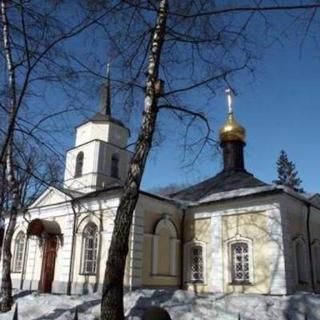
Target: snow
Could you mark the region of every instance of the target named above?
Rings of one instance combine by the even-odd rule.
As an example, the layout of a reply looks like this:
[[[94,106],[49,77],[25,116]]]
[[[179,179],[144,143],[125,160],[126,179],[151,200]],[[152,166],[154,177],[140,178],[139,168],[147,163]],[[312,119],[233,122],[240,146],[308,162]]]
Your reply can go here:
[[[126,293],[124,297],[125,313],[128,320],[139,320],[146,309],[154,304],[166,309],[173,320],[210,320],[214,319],[237,320],[239,312],[242,320],[262,320],[273,319],[282,320],[289,319],[296,320],[305,319],[306,312],[309,320],[320,320],[320,295],[308,293],[300,293],[290,296],[269,296],[253,294],[198,294],[188,291],[178,290],[174,291],[162,290],[141,289]],[[71,320],[74,316],[75,307],[77,306],[80,320],[92,320],[99,319],[100,311],[100,295],[96,293],[88,295],[76,296],[32,293],[21,291],[17,294],[18,314],[20,320],[43,320],[47,319],[66,320]],[[0,320],[12,320],[14,307],[10,312],[0,315]]]
[[[204,203],[212,201],[216,201],[224,199],[232,199],[230,198],[245,196],[264,192],[271,191],[279,189],[278,186],[272,185],[270,186],[264,186],[248,188],[242,188],[234,190],[229,191],[225,191],[212,194],[209,195],[201,199],[197,202],[194,204],[196,205],[199,203]]]

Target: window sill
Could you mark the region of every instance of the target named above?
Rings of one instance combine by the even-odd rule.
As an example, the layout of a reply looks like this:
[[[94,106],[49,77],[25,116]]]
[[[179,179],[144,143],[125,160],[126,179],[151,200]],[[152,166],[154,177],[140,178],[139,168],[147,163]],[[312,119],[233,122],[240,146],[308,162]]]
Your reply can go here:
[[[178,275],[163,274],[151,274],[151,277],[165,277],[176,278],[177,276]]]
[[[79,273],[80,276],[95,276],[98,274],[94,273]]]
[[[206,282],[202,281],[187,281],[183,283],[186,285],[192,285],[190,286],[197,285],[206,286],[207,284]]]
[[[237,281],[233,282],[229,282],[228,285],[237,286],[252,286],[253,284],[252,282],[244,281]]]

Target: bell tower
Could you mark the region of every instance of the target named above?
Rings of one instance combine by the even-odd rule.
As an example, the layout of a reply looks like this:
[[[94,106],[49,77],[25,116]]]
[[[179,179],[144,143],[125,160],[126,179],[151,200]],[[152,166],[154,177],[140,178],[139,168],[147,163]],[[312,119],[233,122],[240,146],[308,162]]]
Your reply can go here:
[[[129,129],[125,127],[121,121],[112,117],[111,112],[111,96],[110,71],[108,65],[106,81],[103,84],[101,90],[100,111],[76,127],[75,146],[66,152],[66,165],[64,179],[64,187],[68,189],[75,190],[86,193],[103,189],[115,184],[122,184],[125,180],[131,155],[130,151],[126,150],[128,139],[130,134]]]

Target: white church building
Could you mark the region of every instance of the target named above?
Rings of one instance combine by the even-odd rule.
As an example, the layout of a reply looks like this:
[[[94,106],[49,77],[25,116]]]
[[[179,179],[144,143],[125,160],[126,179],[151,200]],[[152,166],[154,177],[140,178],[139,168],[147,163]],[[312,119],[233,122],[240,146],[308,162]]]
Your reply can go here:
[[[298,193],[286,187],[266,184],[247,171],[244,164],[245,129],[236,122],[233,111],[230,107],[226,124],[219,130],[224,165],[222,171],[206,180],[174,194],[164,196],[141,191],[134,213],[125,274],[125,287],[129,289],[138,288],[183,288],[200,292],[218,292],[227,293],[236,292],[270,294],[290,294],[299,290],[320,292],[320,196]],[[12,275],[13,287],[28,290],[58,293],[82,293],[101,290],[115,216],[132,153],[126,149],[130,132],[121,121],[111,117],[109,85],[105,85],[99,112],[76,127],[75,144],[67,153],[63,188],[50,187],[28,208],[27,221],[19,215],[12,243]]]

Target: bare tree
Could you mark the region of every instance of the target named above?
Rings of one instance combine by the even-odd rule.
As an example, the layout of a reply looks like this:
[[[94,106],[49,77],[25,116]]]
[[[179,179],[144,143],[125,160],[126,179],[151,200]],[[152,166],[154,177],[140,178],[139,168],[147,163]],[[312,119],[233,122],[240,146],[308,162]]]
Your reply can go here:
[[[40,159],[36,159],[25,151],[35,146],[41,146],[44,150],[54,151],[48,140],[42,138],[48,134],[48,130],[44,130],[43,126],[50,119],[61,115],[71,110],[66,108],[59,110],[47,110],[44,106],[43,99],[40,107],[37,98],[43,98],[48,84],[59,84],[62,90],[74,87],[73,80],[77,78],[77,74],[70,60],[72,54],[64,44],[68,40],[78,36],[106,15],[106,10],[95,13],[87,11],[81,11],[77,16],[71,15],[79,4],[75,3],[32,1],[14,1],[0,0],[2,40],[3,53],[0,62],[1,67],[6,77],[4,81],[1,79],[3,91],[1,91],[0,117],[2,124],[0,131],[0,165],[4,173],[4,183],[7,191],[3,198],[7,202],[6,215],[8,220],[3,244],[2,293],[1,310],[6,311],[11,308],[12,300],[12,287],[10,275],[11,253],[11,243],[19,209],[40,190],[41,185],[35,185],[36,170],[33,164],[37,162],[37,170],[41,171],[43,166],[39,164]],[[18,140],[26,145],[26,149],[18,146]],[[41,184],[45,183],[45,178],[40,180]],[[52,173],[56,170],[51,169]]]
[[[130,84],[138,88],[143,88],[138,80],[145,66],[147,70],[142,122],[129,170],[115,218],[113,234],[110,246],[103,287],[101,310],[101,319],[123,319],[123,280],[126,256],[128,251],[128,241],[133,212],[139,196],[139,189],[147,158],[152,146],[152,141],[156,126],[159,110],[168,109],[181,119],[185,113],[189,118],[186,127],[186,133],[197,118],[203,121],[207,132],[201,140],[195,141],[193,145],[200,146],[200,152],[208,142],[213,142],[210,138],[210,130],[206,116],[200,111],[194,109],[183,103],[182,95],[193,90],[210,90],[213,94],[219,85],[231,85],[231,77],[234,72],[242,70],[251,71],[252,61],[255,47],[251,37],[255,30],[249,28],[257,16],[265,20],[264,13],[288,10],[316,10],[320,5],[314,4],[285,6],[277,5],[268,7],[257,5],[248,7],[216,8],[215,4],[204,1],[176,3],[175,1],[162,0],[158,1],[138,2],[125,1],[127,17],[130,17],[128,25],[120,27],[131,37],[132,41],[126,42],[127,50],[118,52],[125,56],[124,60],[135,74]],[[112,32],[105,26],[107,35],[113,41],[117,39],[123,40],[119,34],[112,36]],[[142,33],[138,39],[131,30],[140,31],[142,25],[149,31]],[[167,91],[163,94],[160,74],[164,77]],[[152,12],[156,17],[156,24],[152,24]],[[151,40],[146,43],[145,38],[151,32]],[[235,16],[238,12],[247,14],[240,16]],[[136,61],[139,67],[134,68]],[[142,48],[145,54],[140,54]],[[168,9],[169,2],[172,8]],[[129,14],[131,8],[132,15]]]
[[[123,281],[126,257],[128,250],[128,240],[132,216],[138,197],[139,189],[148,154],[152,144],[152,139],[155,127],[158,109],[157,102],[160,92],[159,70],[161,51],[164,39],[166,29],[167,9],[168,4],[167,0],[161,0],[159,4],[159,12],[151,40],[147,73],[146,90],[144,108],[144,114],[142,128],[136,144],[135,151],[130,166],[128,177],[125,183],[124,189],[118,209],[115,221],[113,235],[110,247],[105,276],[102,296],[101,315],[102,319],[123,319]]]
[[[43,114],[38,110],[32,113],[39,115],[36,124],[28,113],[30,109],[30,96],[36,97],[44,81],[55,83],[65,90],[67,86],[74,88],[76,76],[75,69],[80,68],[80,73],[95,74],[94,68],[83,59],[70,54],[70,47],[62,48],[65,42],[90,28],[91,32],[96,32],[93,41],[107,39],[114,66],[119,69],[118,88],[127,92],[122,101],[129,112],[133,113],[134,105],[142,106],[140,101],[144,100],[142,123],[116,218],[103,289],[102,316],[109,319],[123,319],[123,305],[122,301],[124,265],[128,249],[128,240],[133,211],[138,198],[140,184],[147,158],[151,148],[156,129],[160,129],[158,114],[160,110],[169,110],[172,115],[185,123],[184,137],[194,137],[190,133],[197,125],[197,120],[202,121],[198,136],[184,145],[197,156],[207,146],[215,143],[211,136],[212,132],[203,107],[189,101],[191,93],[196,91],[198,95],[214,94],[223,86],[232,86],[232,75],[240,71],[251,72],[257,54],[256,31],[249,27],[259,19],[265,18],[263,13],[284,10],[316,10],[320,5],[316,4],[268,7],[257,4],[251,7],[228,7],[218,8],[213,1],[170,1],[166,0],[136,1],[76,1],[71,4],[61,1],[1,1],[2,39],[3,47],[2,65],[6,75],[5,98],[0,106],[3,113],[0,118],[7,126],[1,127],[1,141],[0,160],[5,172],[5,180],[10,192],[10,216],[5,239],[3,285],[4,297],[1,310],[8,310],[12,301],[11,294],[10,265],[11,254],[10,248],[20,197],[18,178],[14,170],[14,148],[16,136],[20,134],[48,149],[55,148],[35,134],[41,126],[54,112]],[[81,11],[76,10],[78,15],[73,14],[73,5],[81,4]],[[167,90],[163,93],[163,78]],[[147,78],[145,84],[145,69]],[[88,54],[92,55],[92,48]]]

